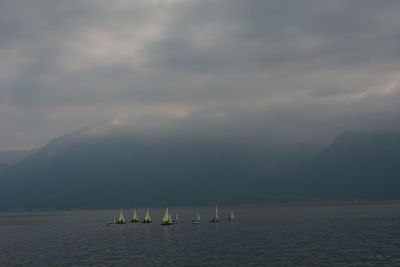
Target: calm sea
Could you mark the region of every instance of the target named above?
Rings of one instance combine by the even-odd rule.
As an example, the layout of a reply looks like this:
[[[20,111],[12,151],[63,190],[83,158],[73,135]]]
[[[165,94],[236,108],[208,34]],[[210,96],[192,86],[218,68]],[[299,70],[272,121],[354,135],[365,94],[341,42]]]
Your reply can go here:
[[[179,214],[179,224],[171,226],[161,226],[159,222],[164,211],[163,209],[151,209],[153,224],[133,224],[106,226],[120,210],[12,213],[0,213],[0,266],[7,266],[400,266],[400,203],[380,204],[300,206],[219,207],[222,222],[218,224],[211,224],[207,222],[214,212],[214,207],[190,208],[170,208],[170,212]],[[201,216],[201,225],[193,225],[190,221],[197,211]],[[228,223],[227,218],[232,208],[237,219],[232,223]],[[124,210],[125,215],[131,215],[132,210]],[[143,216],[145,210],[138,210],[139,215]]]

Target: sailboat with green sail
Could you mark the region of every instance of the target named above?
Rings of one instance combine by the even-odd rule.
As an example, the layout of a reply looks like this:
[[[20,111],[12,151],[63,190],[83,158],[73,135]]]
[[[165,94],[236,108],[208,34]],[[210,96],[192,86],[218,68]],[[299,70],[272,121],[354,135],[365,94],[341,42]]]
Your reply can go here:
[[[149,212],[149,209],[146,209],[146,213],[144,218],[142,222],[143,223],[152,223],[152,219]]]
[[[134,223],[139,223],[139,219],[136,212],[136,211],[135,207],[133,211],[133,217],[132,215],[131,222]]]
[[[175,223],[172,220],[170,213],[169,215],[168,207],[167,207],[163,217],[162,220],[161,225],[172,225]]]
[[[123,214],[122,209],[120,209],[120,214],[116,223],[119,224],[126,224],[125,218]]]

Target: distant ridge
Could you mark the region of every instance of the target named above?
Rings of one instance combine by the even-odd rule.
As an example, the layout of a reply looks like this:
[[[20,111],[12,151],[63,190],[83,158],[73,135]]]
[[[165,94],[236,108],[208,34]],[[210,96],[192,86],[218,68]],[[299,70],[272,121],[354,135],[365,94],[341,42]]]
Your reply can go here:
[[[299,189],[298,193],[304,197],[327,198],[341,198],[382,199],[386,200],[393,199],[400,199],[400,193],[397,189],[400,185],[400,133],[394,132],[345,132],[338,137],[332,144],[312,158],[304,162],[291,172],[292,181],[297,185]]]
[[[0,209],[68,208],[107,208],[139,206],[196,205],[221,203],[230,204],[241,204],[333,199],[348,200],[358,199],[365,200],[389,200],[400,199],[400,163],[400,134],[395,132],[346,132],[337,137],[333,143],[318,153],[312,154],[305,149],[280,150],[233,144],[207,139],[202,140],[186,138],[173,137],[144,140],[136,136],[127,134],[99,135],[88,135],[85,128],[71,134],[56,138],[28,157],[9,167],[0,165],[0,172],[4,169],[0,182]],[[311,155],[308,159],[304,159],[305,155]]]
[[[6,174],[6,172],[9,167],[9,166],[5,164],[0,162],[0,179],[4,177]]]
[[[0,151],[0,163],[6,164],[8,165],[12,165],[26,158],[35,152],[35,149],[31,150],[16,150]]]

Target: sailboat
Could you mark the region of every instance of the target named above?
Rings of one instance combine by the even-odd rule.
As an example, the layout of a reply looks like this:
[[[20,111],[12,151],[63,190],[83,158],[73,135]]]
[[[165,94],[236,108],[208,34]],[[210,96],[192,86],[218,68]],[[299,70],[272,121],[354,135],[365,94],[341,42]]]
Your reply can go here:
[[[199,224],[200,222],[200,217],[199,213],[197,213],[195,218],[193,218],[192,223],[193,224]]]
[[[139,221],[139,219],[136,212],[136,210],[134,207],[133,217],[132,215],[131,222],[134,223],[138,223]]]
[[[116,223],[119,224],[126,224],[126,222],[124,216],[122,212],[122,208],[120,211],[120,214]]]
[[[144,223],[152,223],[152,219],[149,212],[149,209],[146,209],[146,213],[143,221],[141,222]]]
[[[233,221],[234,219],[234,213],[232,210],[229,217],[228,216],[228,221]]]
[[[215,218],[210,219],[209,222],[212,223],[216,222],[220,222],[219,218],[218,209],[216,205],[215,211],[216,213]]]
[[[168,211],[168,208],[166,208],[166,210],[162,219],[161,225],[171,225],[175,223],[171,221],[173,220],[172,219]]]
[[[175,215],[175,220],[173,220],[173,223],[177,224],[179,219],[177,212]]]

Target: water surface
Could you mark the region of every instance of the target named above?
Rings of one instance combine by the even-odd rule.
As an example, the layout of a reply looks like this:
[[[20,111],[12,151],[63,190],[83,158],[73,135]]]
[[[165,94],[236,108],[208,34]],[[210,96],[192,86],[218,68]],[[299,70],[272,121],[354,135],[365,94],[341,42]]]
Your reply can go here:
[[[202,266],[377,266],[400,266],[400,203],[375,204],[303,206],[219,207],[222,222],[218,224],[211,224],[206,221],[213,215],[214,207],[190,208],[170,208],[170,212],[179,214],[179,224],[171,226],[162,226],[158,223],[165,209],[151,209],[153,224],[129,224],[106,227],[113,217],[118,215],[119,210],[9,213],[0,213],[0,266]],[[202,216],[200,225],[190,224],[197,211]],[[226,219],[232,208],[235,212],[236,220],[230,224]],[[132,210],[124,210],[125,215],[131,215]],[[144,210],[138,210],[140,216],[144,216]]]

